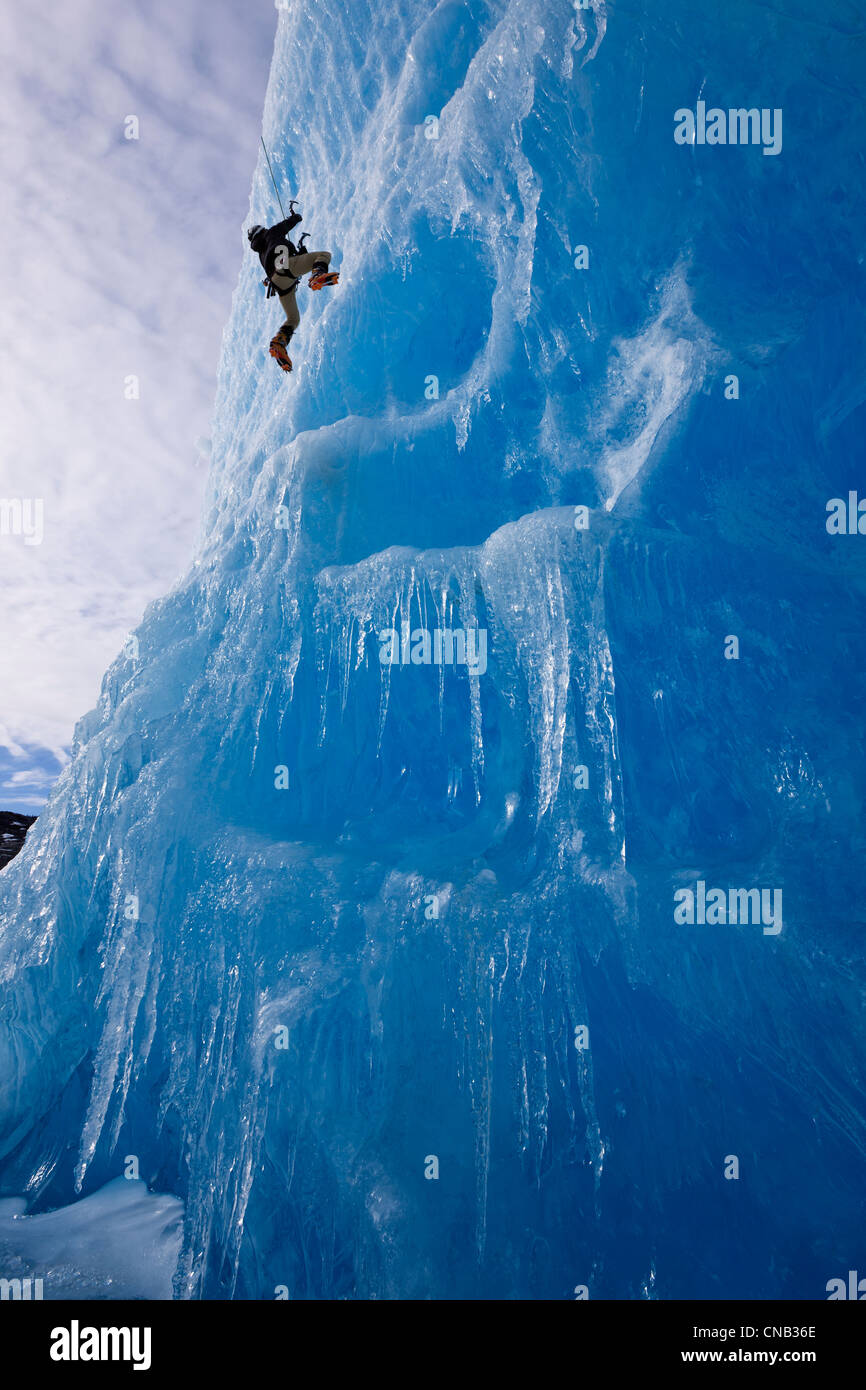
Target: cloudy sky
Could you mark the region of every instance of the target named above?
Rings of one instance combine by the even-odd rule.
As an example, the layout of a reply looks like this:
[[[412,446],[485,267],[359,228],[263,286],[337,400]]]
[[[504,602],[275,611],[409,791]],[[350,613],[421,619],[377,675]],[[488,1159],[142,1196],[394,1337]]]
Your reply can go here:
[[[96,703],[101,676],[151,599],[164,592],[186,567],[196,535],[220,342],[239,268],[277,12],[271,0],[64,0],[60,6],[5,5],[0,12],[0,118],[4,133],[0,154],[4,191],[0,299],[0,808],[37,812],[65,759],[76,719]]]

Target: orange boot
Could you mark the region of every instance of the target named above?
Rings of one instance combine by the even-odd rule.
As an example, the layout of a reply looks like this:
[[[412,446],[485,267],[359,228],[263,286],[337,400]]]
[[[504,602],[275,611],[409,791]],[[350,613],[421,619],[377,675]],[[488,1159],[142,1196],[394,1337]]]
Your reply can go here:
[[[336,285],[339,280],[339,272],[331,272],[325,267],[320,269],[314,269],[308,282],[308,285],[311,290],[318,290],[326,286]]]
[[[291,372],[292,368],[292,362],[287,352],[287,341],[285,337],[282,333],[278,333],[271,341],[269,350],[270,354],[285,373]]]

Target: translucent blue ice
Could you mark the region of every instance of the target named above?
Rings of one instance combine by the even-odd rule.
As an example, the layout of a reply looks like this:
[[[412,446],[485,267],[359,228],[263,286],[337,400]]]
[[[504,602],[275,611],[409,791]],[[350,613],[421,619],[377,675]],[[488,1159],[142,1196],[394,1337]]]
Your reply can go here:
[[[826,501],[864,486],[863,193],[853,4],[693,4],[575,7],[566,0],[296,0],[280,17],[263,130],[284,195],[298,195],[311,249],[332,249],[340,287],[302,296],[288,379],[266,357],[278,318],[239,228],[240,279],[224,341],[213,437],[213,470],[198,553],[185,579],[147,612],[77,731],[77,752],[19,856],[0,877],[0,1191],[43,1213],[104,1189],[133,1158],[147,1187],[184,1203],[177,1297],[406,1298],[815,1298],[863,1257],[862,927],[865,536],[827,534]],[[784,111],[784,148],[675,143],[674,111],[699,103]],[[675,892],[781,889],[784,923],[675,921]],[[444,630],[486,645],[484,664],[425,660],[425,642]],[[255,173],[249,220],[278,220],[263,157]]]

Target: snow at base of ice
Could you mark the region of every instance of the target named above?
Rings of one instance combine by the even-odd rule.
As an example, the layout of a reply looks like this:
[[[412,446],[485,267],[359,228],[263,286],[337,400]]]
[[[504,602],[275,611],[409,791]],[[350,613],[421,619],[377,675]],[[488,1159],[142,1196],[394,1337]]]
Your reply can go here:
[[[175,1197],[150,1194],[143,1182],[119,1177],[91,1195],[64,1207],[44,1214],[27,1216],[23,1199],[0,1200],[0,1278],[30,1280],[31,1299],[37,1290],[36,1280],[42,1280],[40,1292],[43,1299],[171,1299],[172,1279],[180,1248],[183,1206]]]

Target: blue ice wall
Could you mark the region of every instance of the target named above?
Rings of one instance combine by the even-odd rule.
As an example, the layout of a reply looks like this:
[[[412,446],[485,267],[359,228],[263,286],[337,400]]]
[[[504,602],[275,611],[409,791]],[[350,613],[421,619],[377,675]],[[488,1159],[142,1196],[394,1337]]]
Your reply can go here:
[[[224,342],[214,429],[213,470],[198,554],[183,582],[149,610],[77,731],[77,752],[18,858],[0,877],[0,1190],[40,1214],[102,1191],[134,1156],[147,1186],[185,1204],[175,1295],[211,1298],[574,1298],[824,1298],[827,1281],[863,1264],[862,928],[865,536],[828,534],[826,502],[866,486],[863,314],[862,19],[850,3],[604,5],[576,8],[564,0],[295,1],[280,16],[263,130],[282,189],[299,197],[311,246],[333,250],[340,288],[303,296],[293,375],[285,380],[265,355],[278,318],[239,228],[240,279]],[[675,143],[676,109],[781,109],[783,146]],[[382,663],[382,633],[485,632],[484,664]],[[677,892],[781,893],[778,920],[676,921]],[[279,217],[262,159],[254,175],[250,220]]]

